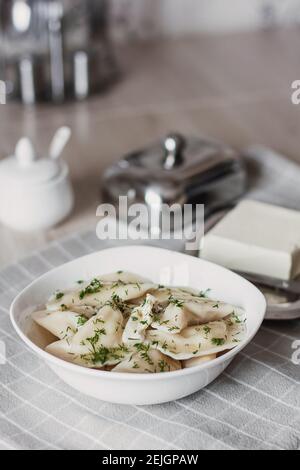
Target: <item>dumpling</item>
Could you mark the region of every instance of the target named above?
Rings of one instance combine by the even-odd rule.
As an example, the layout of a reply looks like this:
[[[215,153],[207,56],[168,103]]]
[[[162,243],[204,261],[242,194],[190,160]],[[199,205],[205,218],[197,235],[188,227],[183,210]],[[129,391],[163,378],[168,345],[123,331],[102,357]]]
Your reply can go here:
[[[81,360],[79,355],[75,355],[77,354],[71,352],[70,342],[66,339],[62,339],[64,340],[57,341],[50,344],[45,348],[45,351],[55,356],[68,362],[75,363],[75,364],[84,365],[82,360]]]
[[[219,320],[228,316],[236,311],[240,314],[242,314],[242,310],[237,308],[233,311],[234,307],[228,304],[221,302],[210,301],[202,299],[184,301],[171,296],[169,299],[169,304],[161,314],[155,316],[155,318],[152,324],[152,328],[161,330],[173,334],[179,333],[188,326],[193,326]]]
[[[168,303],[170,297],[172,296],[178,299],[183,300],[187,300],[185,301],[196,299],[208,299],[205,297],[205,293],[200,293],[194,289],[189,288],[171,287],[162,286],[158,286],[156,290],[152,293],[160,303]]]
[[[131,355],[121,362],[115,367],[112,370],[112,372],[118,372],[141,373],[149,373],[168,372],[177,370],[181,369],[181,363],[163,354],[159,350],[148,349],[145,346],[142,350]]]
[[[109,347],[118,345],[122,342],[123,322],[123,317],[121,311],[110,306],[103,306],[95,316],[88,320],[73,338],[73,344],[77,344],[84,345],[89,348],[93,345],[95,346],[99,343]],[[90,341],[94,337],[97,332],[97,341]]]
[[[110,306],[105,306],[99,310],[97,314],[86,322],[71,339],[63,340],[63,342],[57,342],[50,345],[46,348],[47,352],[63,358],[68,357],[69,362],[73,362],[88,367],[101,367],[105,365],[114,365],[121,361],[129,351],[124,347],[122,343],[123,323],[124,321],[122,313],[117,309]]]
[[[47,310],[59,310],[62,304],[67,308],[71,309],[75,306],[83,306],[98,307],[102,306],[106,303],[111,302],[115,303],[119,301],[123,302],[141,297],[156,286],[150,283],[138,283],[131,284],[117,283],[114,285],[109,284],[108,286],[95,279],[86,287],[81,290],[70,292],[56,294],[52,300],[47,305]]]
[[[237,345],[243,332],[243,324],[230,321],[221,321],[211,322],[204,325],[193,326],[185,328],[181,333],[173,334],[160,330],[149,330],[146,335],[146,339],[152,347],[156,348],[165,354],[175,359],[182,360],[186,360],[194,357],[203,356],[210,354],[217,353],[224,350],[231,349]]]
[[[242,315],[243,313],[242,309],[239,308],[227,303],[219,301],[213,301],[205,298],[201,299],[195,299],[183,302],[184,308],[191,313],[197,316],[199,323],[205,323],[218,320],[223,318],[233,313],[238,315]]]
[[[35,322],[50,332],[58,338],[62,339],[69,338],[73,336],[77,333],[79,327],[83,325],[87,321],[86,317],[70,311],[61,311],[55,312],[41,311],[33,313],[32,317]]]
[[[153,317],[153,309],[156,299],[148,293],[144,301],[141,305],[134,308],[128,320],[123,333],[122,340],[123,338],[123,343],[127,344],[139,342],[143,342],[145,338],[145,332],[147,328],[151,325]]]
[[[204,356],[194,357],[190,359],[182,361],[182,364],[183,368],[188,368],[203,364],[211,361],[215,359],[216,359],[217,355],[215,354],[209,354],[211,355]]]
[[[87,318],[88,319],[95,315],[98,311],[99,307],[94,307],[83,305],[80,306],[72,305],[72,312],[80,316],[83,316]],[[67,308],[63,303],[60,308],[61,313],[62,312],[66,311],[66,307]],[[49,309],[48,313],[52,313],[52,310]]]
[[[193,289],[186,290],[178,288],[163,288],[155,290],[152,294],[158,302],[167,304],[169,308],[161,318],[159,323],[156,323],[155,328],[158,328],[164,324],[165,326],[164,331],[168,329],[165,322],[169,320],[170,322],[169,328],[174,327],[174,332],[176,327],[183,328],[183,325],[188,326],[219,320],[233,313],[237,315],[242,315],[244,311],[240,308],[224,302],[212,300],[203,296],[196,295]],[[177,322],[171,322],[170,318],[173,312],[178,315]],[[181,308],[185,311],[180,313],[179,308]],[[179,309],[172,309],[172,305],[178,308]]]
[[[170,303],[162,313],[155,316],[154,320],[151,325],[152,328],[157,329],[168,332],[172,334],[178,333],[188,326],[192,325],[196,325],[199,323],[197,317],[191,313],[185,310],[182,306],[178,306]]]

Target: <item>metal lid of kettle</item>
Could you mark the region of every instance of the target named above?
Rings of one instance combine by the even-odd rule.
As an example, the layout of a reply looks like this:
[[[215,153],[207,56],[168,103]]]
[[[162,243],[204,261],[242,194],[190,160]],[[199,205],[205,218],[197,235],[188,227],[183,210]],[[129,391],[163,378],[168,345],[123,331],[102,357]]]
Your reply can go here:
[[[47,158],[38,158],[33,145],[29,138],[25,137],[21,138],[16,146],[14,155],[6,158],[0,162],[0,178],[6,180],[6,182],[13,182],[22,185],[36,185],[49,183],[57,177],[61,172],[61,166],[59,158],[65,146],[70,138],[71,132],[68,127],[61,127],[55,134],[52,140]]]

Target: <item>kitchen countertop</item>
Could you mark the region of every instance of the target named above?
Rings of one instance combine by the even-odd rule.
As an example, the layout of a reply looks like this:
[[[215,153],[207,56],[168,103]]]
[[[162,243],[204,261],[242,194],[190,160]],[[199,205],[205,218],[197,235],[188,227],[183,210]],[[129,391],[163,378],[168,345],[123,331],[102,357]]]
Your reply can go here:
[[[12,152],[17,139],[23,134],[33,138],[41,154],[48,144],[57,126],[68,124],[73,129],[73,138],[64,155],[70,165],[76,196],[76,207],[71,217],[59,226],[44,233],[19,234],[0,225],[0,267],[10,263],[53,240],[75,231],[96,226],[96,209],[99,199],[101,171],[127,152],[152,142],[171,130],[192,134],[204,134],[223,140],[239,149],[253,143],[260,143],[272,147],[289,158],[300,162],[300,106],[291,104],[291,83],[300,77],[300,57],[297,46],[300,42],[300,29],[275,30],[220,36],[205,36],[173,40],[163,40],[128,47],[119,52],[122,59],[122,77],[105,95],[93,97],[82,103],[71,103],[57,107],[47,105],[25,108],[17,104],[0,105],[0,158]]]

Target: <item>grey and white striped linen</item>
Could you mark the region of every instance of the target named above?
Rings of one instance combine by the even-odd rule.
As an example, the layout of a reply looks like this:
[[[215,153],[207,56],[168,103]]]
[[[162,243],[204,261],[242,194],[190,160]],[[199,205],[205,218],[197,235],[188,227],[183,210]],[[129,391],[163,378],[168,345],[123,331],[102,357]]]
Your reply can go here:
[[[22,343],[14,332],[9,319],[8,310],[15,295],[32,280],[52,268],[77,257],[107,247],[104,243],[97,240],[94,230],[74,235],[54,243],[13,265],[7,267],[0,272],[0,340],[6,345],[6,363],[0,366],[0,449],[171,449],[300,449],[300,366],[292,363],[292,343],[300,338],[300,321],[279,323],[266,322],[250,345],[238,356],[227,370],[212,384],[205,389],[189,397],[168,404],[141,407],[114,405],[83,396],[60,381],[45,364]],[[258,159],[264,163],[260,179],[255,179],[256,189],[251,191],[251,196],[294,207],[300,206],[300,169],[292,163],[283,162],[281,157],[266,152],[257,152],[249,159],[253,162]],[[295,199],[286,200],[287,195],[292,198],[292,191]]]

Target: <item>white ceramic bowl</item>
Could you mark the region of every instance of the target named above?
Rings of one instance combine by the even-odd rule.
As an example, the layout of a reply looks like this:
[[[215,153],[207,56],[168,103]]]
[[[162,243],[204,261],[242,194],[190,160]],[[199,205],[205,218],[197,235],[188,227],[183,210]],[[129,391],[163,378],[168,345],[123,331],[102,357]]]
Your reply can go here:
[[[227,269],[191,256],[148,246],[132,246],[107,249],[72,261],[47,273],[28,286],[14,301],[11,307],[11,319],[15,329],[25,343],[42,358],[63,381],[83,393],[108,402],[139,405],[163,403],[184,397],[197,391],[206,386],[220,375],[233,359],[256,334],[263,320],[266,308],[266,302],[259,290],[247,281]],[[244,308],[247,316],[247,333],[245,339],[234,349],[213,361],[195,367],[173,372],[150,374],[115,373],[90,369],[68,363],[45,352],[42,348],[49,342],[43,330],[33,325],[30,316],[35,307],[45,303],[45,299],[56,290],[72,287],[77,279],[87,279],[118,270],[126,270],[148,278],[158,283],[196,288],[200,290],[211,289],[210,294],[213,298],[226,301]]]

